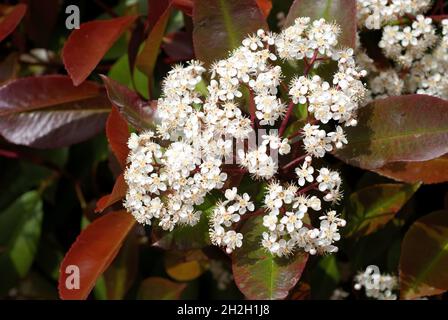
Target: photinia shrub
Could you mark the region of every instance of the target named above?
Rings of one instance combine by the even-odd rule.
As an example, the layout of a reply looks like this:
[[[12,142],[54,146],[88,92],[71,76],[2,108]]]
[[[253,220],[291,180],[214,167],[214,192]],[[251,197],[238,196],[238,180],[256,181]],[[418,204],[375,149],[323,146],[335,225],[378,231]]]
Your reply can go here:
[[[65,14],[66,3],[56,2],[40,6],[33,0],[0,6],[0,160],[5,169],[1,177],[0,216],[0,272],[8,281],[0,281],[0,296],[12,298],[107,299],[198,299],[206,294],[215,299],[445,299],[447,290],[448,162],[448,88],[444,75],[448,66],[448,25],[444,1],[304,0],[193,0],[97,1],[80,6],[80,17]],[[81,24],[70,31],[64,19],[80,19]],[[46,24],[38,24],[47,15]]]

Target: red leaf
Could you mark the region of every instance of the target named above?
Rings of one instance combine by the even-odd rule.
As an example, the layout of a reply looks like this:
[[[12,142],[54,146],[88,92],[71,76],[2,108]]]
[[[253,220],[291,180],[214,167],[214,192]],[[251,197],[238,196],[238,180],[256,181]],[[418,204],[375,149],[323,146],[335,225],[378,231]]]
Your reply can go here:
[[[425,184],[434,184],[448,181],[448,154],[441,157],[427,161],[415,162],[393,162],[388,164],[381,168],[372,170],[378,173],[385,176],[396,180],[410,183],[421,182]]]
[[[120,164],[123,169],[126,165],[126,162],[129,151],[127,144],[130,135],[129,131],[128,124],[120,114],[117,107],[113,106],[110,114],[107,121],[106,126],[106,134],[110,145],[113,152]]]
[[[164,39],[164,43],[162,47],[168,57],[168,63],[190,60],[194,58],[193,44],[191,34],[183,31],[178,32],[174,32],[167,35]]]
[[[25,4],[19,4],[15,6],[1,6],[0,11],[2,14],[0,21],[0,42],[4,40],[9,34],[13,32],[20,22],[26,13],[27,7]]]
[[[259,29],[268,29],[265,19],[258,6],[255,0],[223,0],[219,1],[199,0],[194,1],[193,19],[194,25],[193,36],[193,40],[196,58],[209,64],[218,59],[226,58],[231,50],[241,45],[241,41],[248,35],[255,32]]]
[[[265,18],[267,18],[269,15],[272,8],[272,1],[270,0],[256,0],[257,4],[259,7]]]
[[[89,22],[82,24],[79,29],[73,30],[64,46],[62,55],[64,64],[68,73],[72,79],[75,86],[79,85],[87,78],[114,43],[129,26],[133,23],[137,16],[127,16],[106,20],[101,20]]]
[[[124,178],[123,174],[120,174],[117,178],[111,194],[103,196],[103,197],[98,200],[97,205],[95,212],[101,212],[108,207],[124,198],[126,194],[127,190],[127,185],[124,179]]]
[[[147,27],[147,31],[151,31],[160,19],[161,17],[171,4],[177,2],[174,0],[148,0],[148,10]]]
[[[335,153],[336,156],[349,164],[370,170],[380,169],[389,163],[398,162],[404,162],[427,161],[440,157],[448,152],[448,101],[432,96],[412,94],[375,100],[359,110],[358,115],[358,126],[347,128],[346,132],[349,144]]]
[[[126,120],[136,129],[141,130],[149,129],[153,127],[152,120],[156,102],[155,101],[150,103],[140,98],[135,92],[115,81],[103,75],[102,78],[106,87],[109,99],[115,105]]]
[[[36,77],[22,78],[8,83],[0,87],[0,133],[8,140],[13,143],[42,148],[49,148],[67,146],[88,139],[102,130],[107,116],[110,111],[110,104],[101,87],[93,82],[87,82],[78,87],[74,87],[69,77],[60,75],[49,75]]]
[[[151,84],[154,69],[160,49],[163,37],[168,21],[171,11],[171,6],[168,6],[159,17],[157,21],[145,41],[144,47],[137,58],[137,67],[143,72],[147,75]],[[150,83],[150,89],[152,86]]]
[[[115,257],[127,235],[135,223],[135,219],[128,213],[124,211],[116,211],[108,214],[92,222],[87,228],[83,230],[66,255],[61,264],[58,289],[59,293],[61,299],[70,300],[81,300],[86,299],[94,286],[98,277],[106,270]],[[80,284],[79,289],[70,289],[67,285],[66,281],[70,284],[70,278],[66,279],[72,274],[66,272],[68,266],[75,266],[79,268],[79,280]]]
[[[296,18],[301,16],[304,17],[309,17],[313,20],[323,18],[330,22],[336,21],[341,28],[341,34],[338,38],[338,45],[355,48],[355,43],[357,26],[356,11],[356,0],[295,0],[288,13],[285,24],[286,27],[293,25]]]

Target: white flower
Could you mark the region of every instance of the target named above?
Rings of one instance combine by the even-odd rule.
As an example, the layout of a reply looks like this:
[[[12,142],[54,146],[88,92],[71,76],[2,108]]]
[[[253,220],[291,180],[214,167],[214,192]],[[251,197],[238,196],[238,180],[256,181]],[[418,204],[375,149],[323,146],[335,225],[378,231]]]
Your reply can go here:
[[[313,175],[314,171],[313,167],[309,165],[309,163],[305,161],[302,165],[301,167],[297,167],[295,170],[296,174],[298,177],[298,183],[300,186],[304,186],[306,182],[313,182],[314,179]]]
[[[263,219],[263,226],[267,227],[270,231],[274,231],[276,229],[277,225],[278,218],[277,217],[275,214],[270,213],[270,214],[264,216]]]

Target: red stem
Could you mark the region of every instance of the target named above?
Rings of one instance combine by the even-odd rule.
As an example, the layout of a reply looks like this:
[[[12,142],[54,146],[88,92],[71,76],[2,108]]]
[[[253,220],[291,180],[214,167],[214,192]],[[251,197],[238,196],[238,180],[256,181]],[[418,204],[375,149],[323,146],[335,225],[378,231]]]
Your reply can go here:
[[[314,183],[313,183],[304,188],[300,189],[299,189],[297,193],[299,194],[303,194],[311,190],[316,189],[316,188],[318,185],[318,183],[316,182]]]
[[[294,167],[301,162],[306,158],[307,154],[305,154],[300,157],[295,159],[287,164],[280,169],[283,171],[287,171],[292,167]]]
[[[279,131],[279,136],[281,137],[283,134],[289,121],[290,116],[291,116],[294,105],[295,104],[291,101],[288,106],[288,108],[285,117],[282,122]]]

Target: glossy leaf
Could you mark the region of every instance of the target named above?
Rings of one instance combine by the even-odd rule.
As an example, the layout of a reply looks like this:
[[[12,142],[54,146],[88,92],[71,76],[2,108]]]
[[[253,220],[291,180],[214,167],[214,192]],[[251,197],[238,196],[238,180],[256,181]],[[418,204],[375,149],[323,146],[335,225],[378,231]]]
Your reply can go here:
[[[36,254],[41,233],[41,227],[43,216],[41,197],[37,191],[30,191],[21,196],[0,214],[0,270],[2,270],[2,281],[0,281],[0,295],[5,295],[9,289],[13,287],[20,278],[24,278],[28,273],[33,262]]]
[[[25,4],[19,4],[14,6],[10,6],[0,5],[0,42],[2,41],[10,34],[14,31],[26,13],[27,7]]]
[[[168,5],[163,11],[158,18],[158,19],[145,41],[143,48],[137,58],[136,64],[139,69],[147,75],[149,79],[152,79],[153,75],[154,68],[159,54],[162,41],[168,21],[170,16],[171,10],[171,5]]]
[[[448,211],[439,211],[424,216],[416,221],[410,228],[403,239],[401,251],[400,264],[400,297],[403,299],[411,299],[438,294],[444,291],[448,290],[448,274],[447,270],[448,262]]]
[[[294,287],[299,280],[306,265],[309,254],[300,251],[288,258],[281,258],[275,257],[268,253],[260,244],[262,237],[262,233],[265,229],[262,224],[262,217],[256,217],[248,220],[244,225],[241,231],[244,237],[243,246],[235,251],[232,255],[232,265],[233,275],[236,283],[241,292],[249,299],[258,299],[262,300],[283,299],[287,297],[290,289]]]
[[[103,196],[103,197],[98,200],[95,212],[101,212],[107,208],[108,207],[116,203],[124,198],[126,194],[127,190],[127,185],[124,179],[124,178],[123,174],[120,174],[117,178],[116,180],[112,191],[111,194]]]
[[[309,17],[313,20],[323,18],[330,22],[336,22],[341,28],[341,33],[338,39],[338,45],[354,48],[357,30],[356,5],[356,0],[295,0],[288,13],[285,24],[286,27],[293,25],[296,18],[301,17]]]
[[[268,29],[265,19],[255,0],[220,0],[216,1],[200,0],[194,1],[193,20],[194,24],[193,37],[196,58],[209,64],[219,59],[226,58],[230,51],[241,45],[241,41],[248,35],[255,32],[259,29]]]
[[[367,187],[351,194],[345,209],[345,215],[348,225],[344,230],[348,236],[364,236],[374,232],[389,222],[395,215],[406,203],[418,189],[420,185],[418,183],[413,185],[401,184],[379,184]]]
[[[60,298],[68,300],[81,300],[87,298],[95,283],[99,276],[106,270],[117,254],[124,240],[136,222],[132,215],[124,211],[116,211],[108,214],[94,221],[83,230],[65,256],[60,268],[59,286],[58,286]],[[70,278],[66,279],[73,273],[69,272],[66,274],[67,266],[75,265],[79,268],[80,280],[80,288],[75,290],[67,288],[66,281],[70,283]]]
[[[164,278],[158,277],[151,277],[144,280],[141,284],[138,294],[138,298],[141,300],[179,300],[180,296],[186,287],[186,284],[174,282]]]
[[[337,157],[352,165],[371,170],[380,168],[392,162],[403,161],[427,161],[442,156],[448,152],[448,105],[448,101],[425,95],[406,95],[377,100],[372,102],[358,111],[358,126],[349,128],[346,131],[349,144],[335,153]]]
[[[120,114],[116,107],[112,107],[112,109],[107,121],[106,126],[106,133],[108,140],[110,146],[115,156],[123,169],[126,165],[126,162],[129,151],[127,144],[130,135],[129,131],[128,124]]]
[[[76,29],[71,33],[64,46],[62,54],[64,64],[67,71],[72,79],[75,86],[81,84],[90,74],[101,60],[106,53],[124,32],[129,28],[136,18],[136,16],[126,16],[107,20],[98,20],[85,23],[80,26],[80,29]]]
[[[87,82],[78,87],[74,87],[71,81],[67,76],[57,75],[50,75],[36,77],[22,78],[8,83],[0,87],[0,134],[13,143],[40,148],[53,148],[65,146],[80,142],[89,138],[100,132],[104,127],[107,116],[110,111],[110,104],[101,87],[92,82]]]
[[[156,103],[149,103],[140,98],[136,93],[125,86],[103,75],[102,78],[106,87],[109,99],[115,105],[126,120],[135,128],[139,130],[151,129],[153,126],[152,120]]]
[[[394,162],[386,164],[384,167],[378,169],[374,169],[375,172],[395,180],[411,183],[421,182],[425,184],[434,184],[448,181],[448,154],[431,160],[417,162]]]

